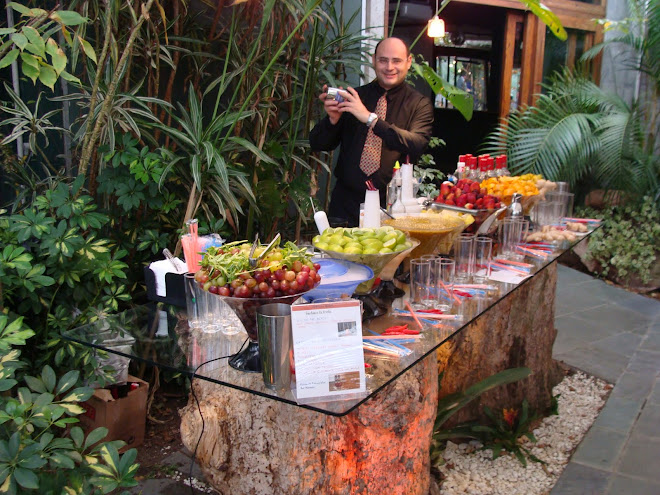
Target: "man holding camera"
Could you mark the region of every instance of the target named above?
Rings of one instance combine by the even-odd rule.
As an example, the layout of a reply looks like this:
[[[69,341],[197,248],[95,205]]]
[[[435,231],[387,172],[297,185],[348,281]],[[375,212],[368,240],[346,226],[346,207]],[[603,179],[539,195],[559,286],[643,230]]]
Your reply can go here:
[[[332,193],[328,216],[347,222],[349,226],[358,226],[359,206],[364,200],[367,179],[379,189],[381,196],[381,205],[385,205],[385,191],[393,173],[393,168],[396,161],[404,162],[408,156],[413,164],[424,151],[432,135],[433,109],[430,99],[422,95],[404,81],[413,61],[408,47],[400,38],[385,38],[377,44],[372,60],[377,79],[359,88],[348,88],[335,91],[324,86],[320,96],[327,114],[312,130],[309,137],[311,148],[316,151],[329,151],[342,144],[335,172],[336,183]]]

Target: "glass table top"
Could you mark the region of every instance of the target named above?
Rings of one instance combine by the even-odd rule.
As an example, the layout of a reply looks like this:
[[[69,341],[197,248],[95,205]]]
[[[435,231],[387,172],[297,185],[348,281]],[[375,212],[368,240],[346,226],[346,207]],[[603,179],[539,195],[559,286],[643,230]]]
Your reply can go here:
[[[530,277],[517,284],[491,280],[486,280],[487,289],[464,288],[460,306],[455,303],[452,313],[458,315],[458,320],[422,321],[421,337],[412,343],[403,344],[413,352],[405,357],[392,357],[365,351],[367,393],[357,398],[309,404],[298,404],[292,391],[278,392],[265,388],[261,373],[240,372],[228,365],[228,358],[247,344],[247,336],[244,330],[233,336],[226,336],[222,332],[208,333],[189,328],[184,309],[161,303],[150,303],[66,332],[63,336],[72,341],[193,377],[334,416],[343,416],[362,404],[427,356],[512,292],[523,289]],[[408,323],[410,328],[417,328],[413,320],[396,312],[405,308],[405,296],[394,300],[386,315],[363,322],[363,335],[381,332],[390,326]],[[576,242],[563,245],[564,249],[556,249],[546,259],[525,258],[524,262],[531,264],[530,273],[532,277],[548,266],[567,250],[585,238],[581,237]]]

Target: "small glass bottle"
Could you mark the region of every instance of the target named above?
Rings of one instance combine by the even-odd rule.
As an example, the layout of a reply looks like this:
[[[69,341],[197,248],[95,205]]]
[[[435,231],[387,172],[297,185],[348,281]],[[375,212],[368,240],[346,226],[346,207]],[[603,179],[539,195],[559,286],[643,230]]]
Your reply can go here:
[[[400,163],[397,161],[394,166],[392,178],[387,187],[386,195],[387,209],[388,212],[391,213],[392,207],[397,198],[397,192],[401,185]]]
[[[483,155],[478,158],[478,173],[476,179],[478,182],[482,182],[483,180],[487,179],[488,175],[487,176],[488,158],[490,157]]]
[[[487,164],[487,177],[490,178],[497,177],[497,172],[495,169],[495,161],[493,157],[488,157]]]
[[[510,173],[507,168],[507,156],[503,154],[496,158],[496,172],[497,176],[510,176]]]
[[[466,174],[466,159],[472,155],[460,155],[458,160],[456,172],[455,170],[454,175],[458,180],[465,178]]]
[[[465,159],[467,160],[466,164],[467,166],[466,177],[468,179],[477,180],[478,173],[477,164],[477,157],[471,156]]]

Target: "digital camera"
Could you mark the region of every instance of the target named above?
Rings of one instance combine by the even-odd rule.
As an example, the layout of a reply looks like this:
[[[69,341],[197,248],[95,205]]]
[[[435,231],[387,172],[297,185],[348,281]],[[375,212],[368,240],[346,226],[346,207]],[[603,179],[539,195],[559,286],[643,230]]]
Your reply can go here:
[[[344,101],[344,99],[340,93],[342,91],[346,91],[338,88],[330,87],[328,89],[327,87],[327,92],[326,99],[330,100],[334,100],[340,103]]]

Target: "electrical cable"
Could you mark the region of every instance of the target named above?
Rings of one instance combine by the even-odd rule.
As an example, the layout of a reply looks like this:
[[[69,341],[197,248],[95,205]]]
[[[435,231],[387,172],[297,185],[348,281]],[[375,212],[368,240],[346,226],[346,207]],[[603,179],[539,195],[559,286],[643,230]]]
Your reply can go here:
[[[249,340],[247,337],[238,351],[233,354],[212,359],[202,363],[195,368],[190,379],[191,381],[191,392],[197,406],[202,424],[202,426],[200,434],[194,450],[192,456],[188,479],[190,484],[191,494],[195,495],[193,484],[193,474],[192,476],[197,451],[203,435],[205,427],[205,422],[201,410],[200,404],[193,387],[193,380],[198,370],[205,365],[219,360],[231,358],[240,353],[243,349],[245,345]]]

